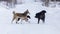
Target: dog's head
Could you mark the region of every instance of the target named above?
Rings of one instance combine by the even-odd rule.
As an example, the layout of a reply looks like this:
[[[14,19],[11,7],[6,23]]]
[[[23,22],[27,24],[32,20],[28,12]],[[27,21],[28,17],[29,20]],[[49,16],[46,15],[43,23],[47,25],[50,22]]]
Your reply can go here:
[[[38,18],[38,13],[36,13],[35,16],[35,18]]]
[[[30,14],[29,10],[27,9],[24,13],[28,14],[29,13]]]
[[[40,12],[36,13],[35,18],[38,18],[39,16],[39,15],[47,13],[45,12],[47,11],[43,10]]]
[[[44,10],[40,11],[43,13],[46,13],[46,11]]]

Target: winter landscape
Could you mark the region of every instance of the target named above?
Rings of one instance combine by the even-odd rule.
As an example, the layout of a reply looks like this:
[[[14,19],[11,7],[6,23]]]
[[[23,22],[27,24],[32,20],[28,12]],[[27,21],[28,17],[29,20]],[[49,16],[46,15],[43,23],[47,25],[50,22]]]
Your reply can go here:
[[[55,4],[52,5],[52,3],[49,7],[43,6],[42,7],[42,2],[33,2],[33,0],[26,0],[25,3],[21,4],[16,4],[14,8],[10,8],[6,6],[5,6],[3,2],[0,3],[0,34],[60,34],[60,6],[56,4],[56,6],[57,7],[53,7],[51,6],[55,6]],[[20,21],[19,20],[19,24],[16,24],[14,20],[13,24],[12,21],[11,23],[13,16],[12,12],[15,11],[17,12],[15,13],[22,13],[27,9],[28,9],[30,13],[29,15],[31,16],[31,19],[29,19],[30,23],[23,21],[22,20],[22,25]],[[44,15],[46,15],[45,22],[44,24],[41,20],[40,22],[41,23],[37,24],[37,18],[35,18],[35,14],[41,11],[42,10],[46,10],[48,12]]]

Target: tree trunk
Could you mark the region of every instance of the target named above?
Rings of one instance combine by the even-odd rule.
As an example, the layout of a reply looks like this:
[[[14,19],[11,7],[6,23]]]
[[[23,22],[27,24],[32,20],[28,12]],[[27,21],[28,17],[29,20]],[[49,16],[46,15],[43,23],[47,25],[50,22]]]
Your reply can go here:
[[[49,5],[49,0],[46,0],[45,2],[45,6],[48,7]]]

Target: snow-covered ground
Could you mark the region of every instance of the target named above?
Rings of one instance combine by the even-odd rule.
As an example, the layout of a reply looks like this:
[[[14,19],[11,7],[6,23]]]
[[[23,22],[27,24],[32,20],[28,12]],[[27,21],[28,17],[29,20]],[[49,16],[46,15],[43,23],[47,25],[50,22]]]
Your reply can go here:
[[[28,3],[30,4],[26,3],[27,4],[16,5],[16,7],[11,9],[7,9],[3,7],[0,6],[0,34],[60,34],[60,15],[59,17],[60,13],[60,8],[58,7],[54,7],[56,8],[42,6],[41,3],[36,3],[38,2],[34,3]],[[14,11],[21,13],[22,13],[26,10],[28,9],[29,10],[31,18],[29,21],[30,21],[30,23],[23,21],[22,23],[24,24],[15,24],[15,20],[13,23],[13,25],[11,22],[13,14],[11,13]],[[34,17],[36,13],[40,12],[42,10],[46,10],[47,11],[46,16],[46,20],[44,24],[43,24],[41,20],[39,25],[38,23],[37,25],[37,19]],[[19,23],[21,23],[20,20]]]

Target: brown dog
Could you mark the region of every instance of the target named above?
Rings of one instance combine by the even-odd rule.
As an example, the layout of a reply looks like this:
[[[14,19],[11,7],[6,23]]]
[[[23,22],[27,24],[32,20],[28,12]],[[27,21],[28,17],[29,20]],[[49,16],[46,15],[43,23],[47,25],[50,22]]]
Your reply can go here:
[[[27,16],[28,12],[29,13],[28,9],[23,13],[15,13],[15,11],[13,11],[13,18],[12,23],[16,18],[16,24],[17,22],[19,17],[22,21],[23,20],[28,21]]]

